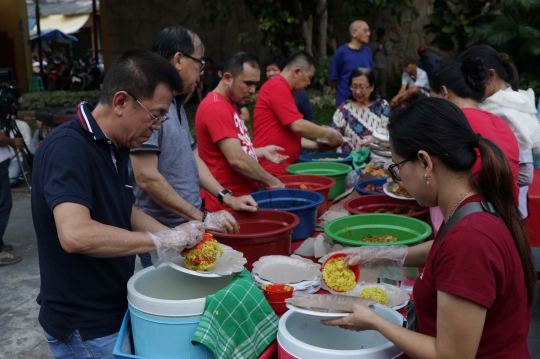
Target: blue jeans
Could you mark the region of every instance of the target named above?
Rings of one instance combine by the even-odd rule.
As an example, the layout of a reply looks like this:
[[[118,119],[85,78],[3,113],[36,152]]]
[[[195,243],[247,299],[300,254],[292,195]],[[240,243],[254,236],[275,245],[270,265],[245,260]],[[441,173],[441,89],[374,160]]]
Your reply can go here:
[[[8,170],[10,161],[8,158],[7,160],[0,162],[0,252],[4,246],[3,237],[4,233],[9,221],[10,214],[12,207],[12,198],[10,182]]]
[[[56,359],[114,359],[113,351],[119,332],[108,336],[85,341],[83,341],[77,329],[70,337],[68,343],[65,343],[53,337],[44,331],[44,335],[52,353]]]

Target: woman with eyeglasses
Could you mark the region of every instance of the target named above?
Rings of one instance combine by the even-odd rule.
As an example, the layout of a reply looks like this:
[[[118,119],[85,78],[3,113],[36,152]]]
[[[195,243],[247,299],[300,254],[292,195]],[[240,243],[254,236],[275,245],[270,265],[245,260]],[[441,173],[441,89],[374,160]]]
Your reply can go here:
[[[333,119],[332,127],[342,134],[346,139],[341,146],[337,148],[337,152],[348,153],[357,150],[361,147],[366,147],[374,141],[372,134],[377,128],[385,128],[390,114],[390,108],[387,101],[376,97],[374,72],[368,68],[357,68],[351,74],[349,81],[349,85],[351,92],[351,97],[340,105],[334,114]]]
[[[480,58],[466,59],[461,63],[455,62],[448,62],[442,65],[432,74],[430,84],[431,92],[429,96],[443,98],[452,102],[461,108],[473,130],[496,144],[504,153],[508,159],[513,177],[513,193],[517,205],[519,194],[518,182],[519,174],[519,146],[516,137],[507,123],[492,113],[481,110],[478,103],[483,99],[489,77],[489,72]],[[436,233],[443,221],[440,208],[436,207],[430,209],[431,220]],[[479,173],[481,165],[480,154],[477,150],[477,160],[472,170],[473,174]]]
[[[393,163],[391,172],[421,205],[429,207],[440,206],[446,223],[462,215],[461,208],[483,201],[488,211],[480,210],[464,216],[454,224],[443,237],[416,246],[362,247],[348,249],[350,264],[358,263],[362,268],[379,266],[408,267],[425,267],[422,276],[417,279],[413,290],[418,332],[394,324],[379,316],[365,306],[351,306],[352,314],[346,317],[322,322],[351,330],[377,330],[412,358],[529,358],[527,338],[536,285],[536,274],[523,220],[512,196],[513,178],[506,155],[493,142],[474,132],[461,109],[451,102],[437,98],[429,98],[416,102],[392,119],[388,126]],[[482,166],[477,180],[473,178],[472,169],[477,159],[477,149],[481,154]]]

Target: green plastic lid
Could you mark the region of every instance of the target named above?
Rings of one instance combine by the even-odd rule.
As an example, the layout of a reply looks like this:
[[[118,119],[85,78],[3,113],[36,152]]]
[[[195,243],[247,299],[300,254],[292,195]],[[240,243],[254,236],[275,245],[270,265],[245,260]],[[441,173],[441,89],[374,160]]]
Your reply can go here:
[[[350,166],[345,164],[338,163],[324,162],[307,162],[303,163],[299,163],[288,166],[286,169],[287,172],[293,174],[309,174],[326,176],[330,177],[335,176],[346,175],[354,169]]]
[[[340,218],[330,222],[325,227],[324,232],[333,240],[347,246],[370,246],[407,245],[414,245],[425,240],[432,232],[431,228],[427,223],[417,219],[409,217],[391,214],[359,214]],[[363,239],[369,236],[383,236],[387,234],[396,238],[397,242],[364,242]]]

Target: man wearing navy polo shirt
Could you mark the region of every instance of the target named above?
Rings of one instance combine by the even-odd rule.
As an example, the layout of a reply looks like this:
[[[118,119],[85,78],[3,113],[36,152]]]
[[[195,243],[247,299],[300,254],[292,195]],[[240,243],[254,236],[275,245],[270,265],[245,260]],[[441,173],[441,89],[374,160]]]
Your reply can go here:
[[[95,108],[83,101],[79,106],[77,117],[59,127],[44,139],[36,154],[33,171],[32,214],[37,238],[41,280],[40,293],[37,299],[40,309],[39,320],[52,353],[57,358],[113,358],[112,352],[127,306],[127,282],[134,272],[135,254],[157,250],[160,260],[166,260],[178,255],[180,251],[199,242],[204,232],[202,222],[189,222],[173,229],[169,229],[144,213],[133,208],[134,198],[128,175],[129,148],[139,146],[148,139],[166,118],[174,91],[182,91],[182,82],[174,68],[160,56],[149,52],[131,51],[123,54],[111,67],[104,81],[98,104]]]
[[[349,30],[351,38],[350,42],[339,47],[333,56],[329,72],[329,76],[332,85],[337,91],[336,104],[339,105],[345,101],[352,95],[349,87],[349,79],[352,71],[359,67],[369,68],[373,71],[373,62],[371,49],[369,47],[370,32],[369,25],[363,21],[358,20],[351,23]]]

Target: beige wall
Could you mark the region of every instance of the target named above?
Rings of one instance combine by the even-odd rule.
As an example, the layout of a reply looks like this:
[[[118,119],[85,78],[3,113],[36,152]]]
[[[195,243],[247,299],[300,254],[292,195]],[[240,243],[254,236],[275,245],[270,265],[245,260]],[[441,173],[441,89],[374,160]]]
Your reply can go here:
[[[0,32],[7,32],[8,36],[13,39],[15,53],[16,75],[16,79],[21,90],[25,93],[28,88],[28,78],[32,76],[31,59],[27,19],[26,4],[25,0],[2,0],[0,3]]]

